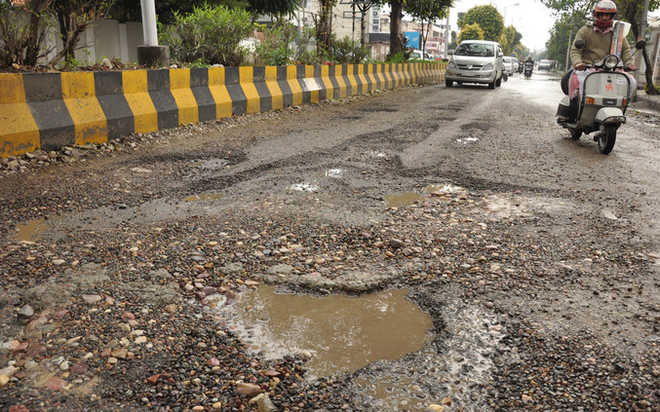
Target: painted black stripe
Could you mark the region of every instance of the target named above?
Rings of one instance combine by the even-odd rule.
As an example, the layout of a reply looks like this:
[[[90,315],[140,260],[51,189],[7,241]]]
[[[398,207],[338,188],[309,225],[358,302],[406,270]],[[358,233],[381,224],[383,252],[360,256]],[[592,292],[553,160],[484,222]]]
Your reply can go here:
[[[287,78],[287,66],[277,66],[277,80],[283,95],[283,106],[288,107],[293,105],[293,96],[291,88],[288,83]]]
[[[178,126],[178,107],[170,89],[169,69],[161,69],[159,70],[150,70],[147,72],[148,76],[148,86],[149,94],[152,99],[153,103],[158,114],[158,129],[161,130]]]
[[[327,99],[327,90],[325,86],[325,84],[322,79],[322,66],[318,64],[314,64],[314,77],[316,80],[320,88],[319,93],[319,101],[323,101]]]
[[[227,67],[225,70],[225,83],[232,102],[232,113],[236,115],[245,114],[247,111],[247,99],[240,85],[240,73],[238,67]]]
[[[217,119],[216,118],[216,103],[209,89],[208,72],[208,68],[192,68],[190,72],[190,77],[191,89],[196,101],[197,106],[198,108],[199,122],[203,122]]]
[[[303,104],[311,104],[311,90],[307,86],[304,80],[306,73],[306,69],[305,65],[300,64],[296,66],[296,76],[301,89],[303,93]]]
[[[362,83],[357,74],[358,74],[358,66],[357,64],[353,64],[352,69],[352,73],[354,78],[356,82],[356,94],[361,95],[359,94],[363,94],[362,89]]]
[[[369,64],[364,64],[362,67],[362,73],[367,83],[366,91],[369,92],[375,89],[375,85],[372,78],[372,77],[369,73]]]
[[[371,64],[372,70],[372,75],[375,80],[375,84],[376,90],[382,90],[383,86],[381,83],[380,77],[378,75],[378,69],[379,65],[377,64]]]
[[[95,94],[104,113],[107,121],[108,138],[112,139],[127,135],[134,131],[134,121],[133,114],[123,92],[122,72],[94,72]]]
[[[337,80],[336,75],[336,66],[334,65],[330,65],[329,68],[329,77],[333,86],[334,90],[333,91],[333,98],[336,99],[340,97],[340,92],[341,94],[339,83]]]
[[[23,75],[24,84],[27,101],[40,133],[40,145],[43,150],[51,150],[60,148],[65,145],[71,145],[75,143],[75,128],[71,117],[62,98],[61,77],[59,73],[29,73]]]
[[[346,85],[346,94],[347,96],[351,96],[353,91],[351,83],[349,79],[348,72],[348,65],[346,64],[342,64],[342,78],[343,78]]]
[[[385,77],[386,85],[386,89],[390,89],[393,88],[393,81],[390,72],[391,68],[391,64],[381,64],[383,76]]]
[[[265,66],[257,66],[253,68],[253,84],[254,84],[258,94],[260,102],[260,112],[264,112],[272,110],[272,96],[265,82],[266,75],[265,74]]]

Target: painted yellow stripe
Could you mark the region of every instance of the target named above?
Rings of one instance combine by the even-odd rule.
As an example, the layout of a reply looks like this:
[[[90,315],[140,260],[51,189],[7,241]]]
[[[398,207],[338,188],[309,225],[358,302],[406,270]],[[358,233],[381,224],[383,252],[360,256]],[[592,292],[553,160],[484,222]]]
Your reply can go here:
[[[133,114],[134,124],[135,133],[148,133],[158,130],[158,114],[148,91],[148,76],[146,70],[129,70],[122,72],[122,76],[124,95]]]
[[[347,87],[345,82],[343,78],[343,66],[341,65],[335,65],[335,77],[337,81],[339,88],[340,93],[339,94],[340,97],[346,97],[347,95]]]
[[[299,84],[297,78],[297,66],[293,65],[288,65],[286,69],[286,73],[287,81],[291,89],[292,93],[292,105],[301,105],[303,102],[303,94],[302,89]]]
[[[175,100],[178,110],[178,117],[179,125],[181,125],[199,122],[199,115],[197,103],[190,85],[190,69],[184,68],[179,69],[169,69],[170,81],[170,90]]]
[[[277,66],[265,66],[265,76],[266,84],[272,99],[272,110],[278,110],[283,108],[283,94],[279,85],[277,81]]]
[[[357,76],[361,83],[362,84],[360,93],[362,94],[366,94],[369,88],[368,84],[369,80],[367,79],[363,73],[364,71],[364,64],[358,64],[358,72]]]
[[[312,65],[306,65],[305,68],[305,75],[306,79],[309,79],[309,81],[315,83],[313,84],[317,84],[317,87],[320,86],[317,81],[314,77],[314,66]],[[314,104],[315,104],[319,103],[320,99],[319,94],[319,90],[317,89],[316,90],[312,90],[310,94],[310,102]]]
[[[208,69],[209,84],[209,88],[216,105],[216,119],[219,119],[232,116],[232,101],[225,82],[225,67],[214,67]]]
[[[108,134],[106,117],[95,95],[94,72],[62,72],[61,77],[63,99],[73,121],[75,130],[75,144],[101,143],[107,142],[107,138]]]
[[[321,77],[323,84],[326,91],[326,99],[331,101],[334,97],[334,87],[329,75],[329,65],[321,65]]]
[[[247,107],[246,112],[249,113],[258,113],[260,110],[260,98],[254,82],[254,72],[252,66],[241,66],[239,69],[239,82],[246,98]]]
[[[413,84],[417,84],[418,82],[417,63],[412,63],[411,66],[411,74],[412,82]]]
[[[23,76],[19,74],[0,74],[0,126],[0,157],[14,156],[35,150],[40,148],[40,136],[38,127],[27,103],[24,89]]]

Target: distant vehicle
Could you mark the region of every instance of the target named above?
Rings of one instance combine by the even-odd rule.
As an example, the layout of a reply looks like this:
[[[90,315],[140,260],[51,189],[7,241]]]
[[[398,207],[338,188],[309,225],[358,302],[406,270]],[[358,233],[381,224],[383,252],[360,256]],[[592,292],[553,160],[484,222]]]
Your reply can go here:
[[[412,60],[433,60],[432,56],[429,53],[425,52],[424,53],[420,50],[416,49],[411,52],[409,59]]]
[[[504,56],[503,58],[503,62],[506,76],[511,76],[515,73],[515,69],[514,58],[510,56]]]
[[[555,67],[555,63],[557,63],[553,60],[546,59],[542,59],[538,64],[538,70],[550,71],[554,69]]]

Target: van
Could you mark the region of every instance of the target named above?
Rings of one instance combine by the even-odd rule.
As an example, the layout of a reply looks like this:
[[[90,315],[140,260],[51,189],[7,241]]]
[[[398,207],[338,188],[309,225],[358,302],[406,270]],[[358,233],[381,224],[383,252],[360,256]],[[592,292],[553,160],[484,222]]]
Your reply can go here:
[[[487,84],[490,89],[501,86],[504,73],[503,56],[502,48],[499,43],[491,41],[475,40],[465,40],[459,44],[449,61],[446,72],[446,87],[452,87],[455,81],[459,84],[468,83]]]

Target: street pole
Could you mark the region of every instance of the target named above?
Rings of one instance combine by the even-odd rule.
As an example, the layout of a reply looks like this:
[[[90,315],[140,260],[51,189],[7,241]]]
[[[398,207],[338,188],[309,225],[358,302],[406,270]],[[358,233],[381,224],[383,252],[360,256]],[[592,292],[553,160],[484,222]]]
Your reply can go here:
[[[444,58],[447,59],[449,58],[448,51],[449,53],[450,32],[450,26],[449,28],[450,20],[450,10],[448,7],[447,12],[446,20],[445,39],[445,49]]]
[[[143,25],[144,45],[152,47],[158,46],[157,28],[156,19],[155,0],[141,0],[142,21]]]
[[[572,34],[573,28],[571,27],[568,38],[568,43],[566,55],[565,70],[568,71],[570,66],[570,52],[572,45]]]
[[[170,54],[168,46],[158,46],[157,26],[155,0],[141,0],[141,6],[143,30],[144,44],[137,47],[138,64],[151,67],[165,67],[169,66],[169,60]]]

